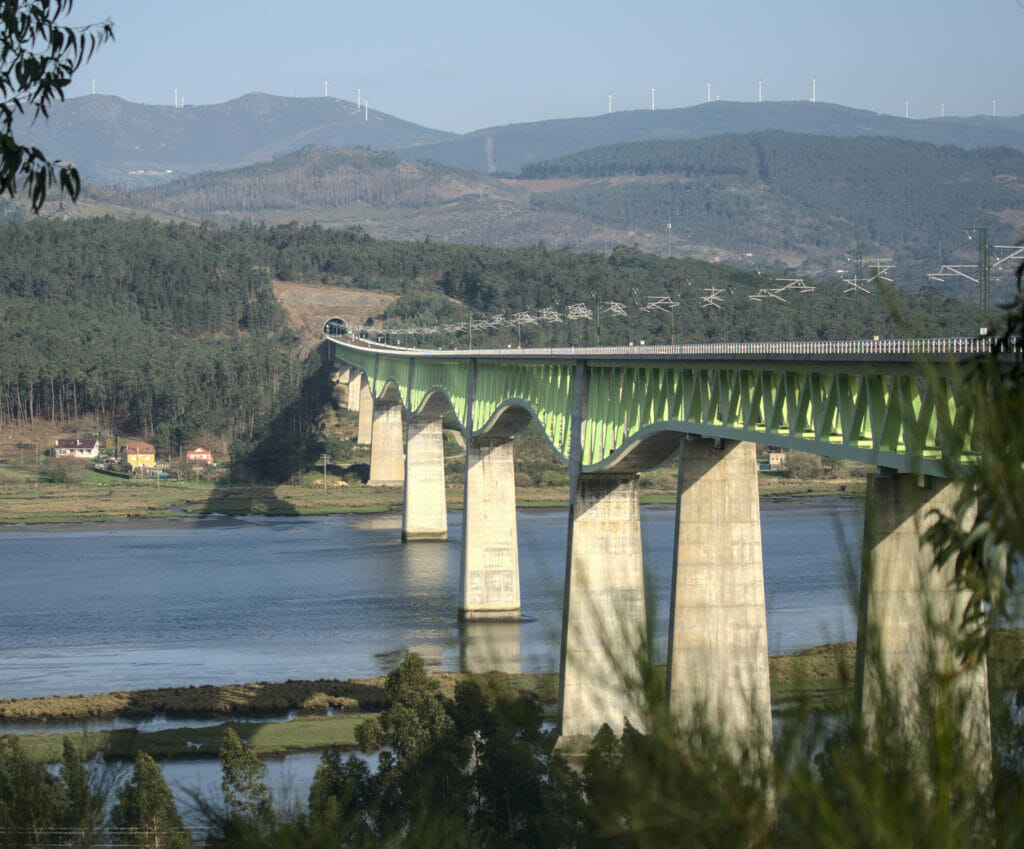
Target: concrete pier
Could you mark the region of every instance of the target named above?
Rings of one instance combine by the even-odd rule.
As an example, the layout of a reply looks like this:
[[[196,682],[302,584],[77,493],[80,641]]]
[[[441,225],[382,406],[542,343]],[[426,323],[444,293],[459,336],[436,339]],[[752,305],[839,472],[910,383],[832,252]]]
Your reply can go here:
[[[348,383],[347,406],[350,411],[358,412],[360,410],[361,394],[362,385],[366,383],[366,378],[364,373],[355,369],[350,369],[348,373]]]
[[[606,721],[616,734],[622,733],[625,721],[643,731],[643,690],[640,684],[641,663],[646,662],[646,617],[637,474],[581,474],[577,479],[570,512],[569,545],[564,603],[559,706],[559,748],[571,753],[584,750]]]
[[[935,512],[951,516],[960,491],[957,483],[933,477],[896,473],[869,478],[866,510],[855,687],[856,699],[869,730],[875,727],[879,709],[884,709],[886,693],[894,700],[905,729],[911,733],[931,726],[940,680],[953,680],[953,699],[961,711],[960,726],[965,748],[977,758],[979,769],[990,771],[991,753],[987,665],[984,655],[975,665],[962,665],[954,648],[968,596],[950,585],[955,571],[952,560],[935,569],[933,547],[921,544],[921,536],[936,520]]]
[[[447,540],[447,509],[445,481],[442,419],[438,415],[411,416],[407,430],[405,460],[405,480],[402,540]]]
[[[764,750],[771,736],[771,712],[766,617],[756,457],[754,443],[701,439],[684,439],[681,448],[672,593],[670,612],[667,685],[670,708],[684,725],[695,720],[707,722],[738,754],[751,745]]]
[[[400,402],[379,398],[373,403],[372,430],[369,485],[388,485],[401,486],[404,482],[403,410]]]
[[[371,445],[373,427],[374,401],[367,378],[364,374],[360,373],[357,409],[359,414],[357,440],[357,445]]]
[[[467,446],[463,517],[463,538],[459,618],[464,620],[487,619],[505,619],[518,620],[520,616],[520,592],[513,451],[513,439],[481,436],[469,438]]]

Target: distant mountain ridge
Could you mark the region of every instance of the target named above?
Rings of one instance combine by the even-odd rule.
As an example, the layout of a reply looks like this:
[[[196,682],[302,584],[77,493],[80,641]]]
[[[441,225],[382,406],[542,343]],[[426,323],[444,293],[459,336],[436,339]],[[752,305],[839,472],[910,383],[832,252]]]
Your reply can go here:
[[[562,119],[485,128],[461,136],[420,126],[337,98],[289,98],[255,92],[222,104],[181,107],[143,105],[104,95],[89,95],[54,105],[49,120],[31,124],[24,119],[15,127],[25,141],[42,147],[48,154],[77,164],[85,178],[98,182],[140,186],[210,170],[232,168],[261,161],[311,145],[342,148],[365,147],[394,152],[407,161],[429,159],[452,167],[488,173],[516,173],[525,165],[595,147],[634,141],[701,138],[715,135],[773,130],[839,136],[881,136],[969,148],[1003,146],[1024,150],[1024,116],[906,119],[821,102],[716,102],[678,109],[624,111],[590,117]]]
[[[49,120],[15,125],[23,140],[42,147],[48,154],[76,164],[84,177],[97,182],[144,184],[213,169],[225,169],[270,159],[274,156],[310,145],[329,147],[412,148],[427,141],[437,141],[454,134],[433,130],[336,98],[291,98],[255,93],[222,104],[178,107],[134,104],[117,97],[96,95],[70,99],[53,107]]]
[[[694,139],[731,133],[741,134],[770,130],[833,136],[880,136],[968,148],[1004,146],[1024,150],[1024,116],[908,119],[828,103],[803,101],[750,103],[718,101],[680,109],[622,111],[586,118],[561,119],[488,128],[397,152],[404,158],[428,157],[444,164],[481,171],[517,172],[528,164],[591,148],[633,141]]]

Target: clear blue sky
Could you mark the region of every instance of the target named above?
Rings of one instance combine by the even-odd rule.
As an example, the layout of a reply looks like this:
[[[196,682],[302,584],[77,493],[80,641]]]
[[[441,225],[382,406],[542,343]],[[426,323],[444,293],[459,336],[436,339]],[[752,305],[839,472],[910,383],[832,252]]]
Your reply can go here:
[[[97,93],[113,94],[135,102],[173,105],[175,88],[189,105],[225,102],[255,90],[288,96],[322,96],[326,78],[329,96],[355,101],[359,88],[371,107],[432,128],[463,132],[491,125],[607,113],[609,93],[615,110],[650,108],[652,87],[657,109],[704,103],[710,81],[712,99],[755,101],[761,79],[764,100],[810,99],[816,78],[816,99],[896,115],[918,118],[946,115],[992,114],[995,99],[997,115],[1024,115],[1024,0],[783,0],[723,0],[608,3],[604,0],[520,0],[501,4],[463,0],[367,2],[236,0],[76,0],[72,23],[113,19],[116,35],[77,76],[67,94],[88,95],[94,78]]]

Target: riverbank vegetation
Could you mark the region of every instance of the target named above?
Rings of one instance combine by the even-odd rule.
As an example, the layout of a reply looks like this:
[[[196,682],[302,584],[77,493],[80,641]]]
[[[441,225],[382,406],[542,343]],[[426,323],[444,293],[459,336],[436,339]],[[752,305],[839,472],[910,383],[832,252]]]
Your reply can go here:
[[[298,681],[215,686],[211,685],[24,699],[0,699],[0,734],[6,723],[38,723],[38,730],[18,734],[31,758],[55,762],[60,756],[59,736],[46,734],[47,723],[71,723],[114,718],[141,722],[159,716],[186,721],[224,718],[222,723],[199,727],[181,727],[143,733],[134,728],[76,732],[70,735],[77,749],[89,757],[100,751],[109,759],[131,760],[140,749],[158,759],[208,757],[216,753],[224,728],[232,728],[262,756],[341,745],[355,746],[355,717],[381,712],[391,704],[384,675],[375,679]],[[835,714],[853,698],[855,645],[849,642],[823,645],[769,658],[773,708],[779,716],[804,710],[819,714]],[[475,673],[433,672],[430,676],[441,695],[453,699],[460,686],[470,683],[493,700],[507,700],[525,692],[549,708],[557,699],[557,676],[553,674]],[[1000,629],[993,632],[989,658],[989,683],[996,714],[1002,701],[1013,701],[1024,690],[1024,629]],[[655,686],[664,685],[664,666],[653,669]]]

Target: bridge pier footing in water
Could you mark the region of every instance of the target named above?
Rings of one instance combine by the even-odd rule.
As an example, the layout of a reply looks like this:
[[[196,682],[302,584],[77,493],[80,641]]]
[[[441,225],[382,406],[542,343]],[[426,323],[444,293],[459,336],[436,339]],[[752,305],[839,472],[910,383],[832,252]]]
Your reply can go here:
[[[467,441],[463,518],[463,534],[459,618],[463,620],[490,619],[518,620],[520,616],[520,588],[512,437],[470,437]]]
[[[420,415],[410,417],[407,429],[405,456],[405,483],[403,511],[402,541],[447,540],[447,507],[445,481],[442,418],[438,415]]]
[[[922,534],[937,521],[936,513],[951,516],[960,493],[959,483],[931,476],[891,473],[869,478],[865,517],[855,688],[856,700],[870,734],[878,726],[880,711],[894,711],[906,733],[914,734],[931,727],[944,681],[951,687],[949,705],[958,717],[960,739],[987,775],[992,763],[987,664],[984,654],[974,665],[963,665],[955,650],[968,595],[953,588],[954,564],[952,560],[935,569],[935,549],[922,543]]]

